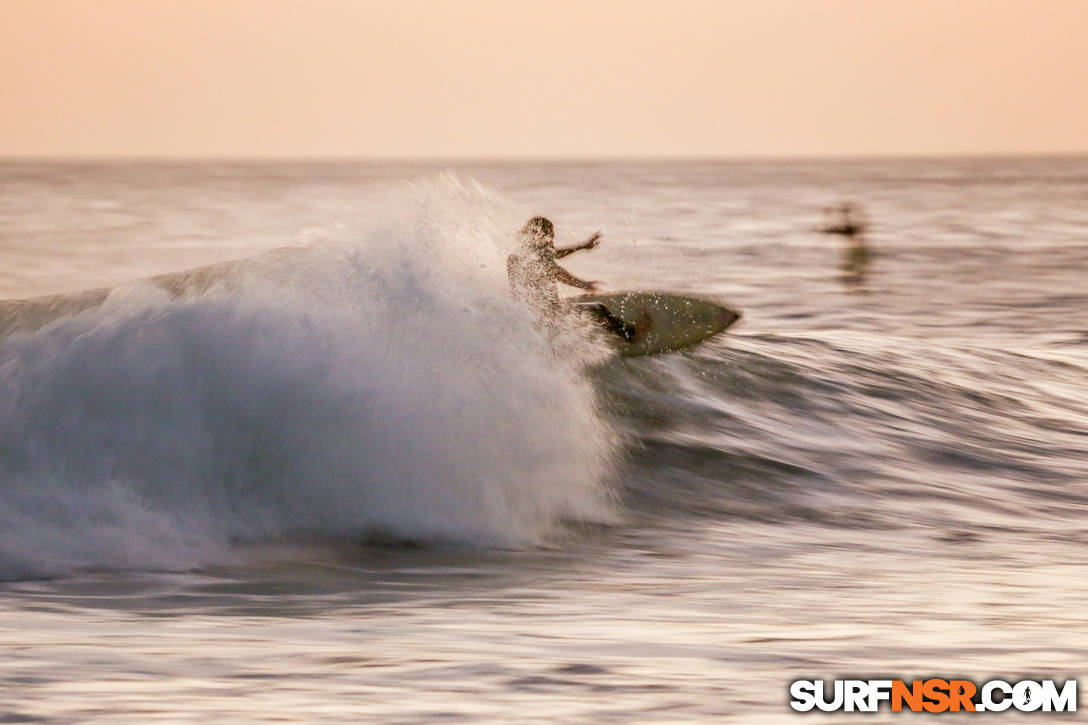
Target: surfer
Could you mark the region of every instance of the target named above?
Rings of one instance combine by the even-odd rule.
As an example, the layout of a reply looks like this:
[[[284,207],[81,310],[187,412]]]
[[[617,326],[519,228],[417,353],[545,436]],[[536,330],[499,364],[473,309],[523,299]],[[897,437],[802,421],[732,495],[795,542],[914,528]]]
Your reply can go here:
[[[836,207],[825,208],[825,225],[819,231],[843,236],[847,243],[841,266],[843,283],[852,290],[861,290],[867,273],[870,261],[870,254],[864,233],[868,226],[864,213],[852,202],[845,202]]]
[[[558,293],[558,282],[588,291],[598,290],[599,282],[580,279],[557,264],[556,260],[580,250],[590,250],[598,246],[602,235],[597,231],[583,242],[570,247],[556,248],[554,244],[554,224],[545,217],[537,216],[529,220],[518,233],[519,248],[507,258],[508,277],[513,295],[550,319],[556,319],[569,309],[560,300]],[[578,305],[578,309],[596,317],[605,328],[628,339],[634,336],[636,329],[615,316],[602,304],[589,302]]]
[[[852,202],[845,202],[837,207],[829,207],[825,209],[825,225],[819,230],[825,233],[842,235],[852,238],[858,236],[865,231],[867,224],[863,213]],[[837,215],[839,219],[833,219]]]
[[[571,247],[557,249],[554,244],[554,226],[549,219],[537,216],[529,220],[518,233],[519,248],[507,258],[508,277],[514,296],[538,309],[556,312],[561,309],[557,286],[559,282],[589,291],[595,291],[600,283],[579,279],[558,265],[556,260],[583,249],[592,249],[599,244],[601,233],[597,232],[582,243]]]

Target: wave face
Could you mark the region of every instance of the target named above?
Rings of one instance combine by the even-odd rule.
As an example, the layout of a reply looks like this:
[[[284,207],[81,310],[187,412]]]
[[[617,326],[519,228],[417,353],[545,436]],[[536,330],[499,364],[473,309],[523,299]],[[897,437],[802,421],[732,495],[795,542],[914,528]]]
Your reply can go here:
[[[232,266],[230,276],[198,293],[176,297],[155,284],[137,283],[113,290],[102,305],[0,340],[0,577],[48,576],[87,567],[182,567],[231,558],[232,543],[294,536],[365,537],[374,533],[415,540],[442,540],[482,546],[516,546],[540,542],[562,531],[562,521],[611,521],[609,478],[614,445],[578,356],[559,356],[525,309],[509,300],[505,285],[505,235],[518,224],[503,199],[450,176],[393,193],[365,223],[327,231],[309,248]]]
[[[605,398],[621,415],[632,454],[624,465],[625,503],[644,518],[664,527],[698,528],[700,520],[758,521],[788,528],[808,524],[872,532],[909,530],[953,542],[1001,533],[1049,541],[1081,541],[1088,500],[1084,485],[1084,442],[1088,433],[1088,412],[1083,395],[1086,368],[1081,357],[1043,349],[1025,352],[877,335],[826,331],[803,334],[747,334],[718,338],[686,354],[631,360],[618,377],[604,380]]]

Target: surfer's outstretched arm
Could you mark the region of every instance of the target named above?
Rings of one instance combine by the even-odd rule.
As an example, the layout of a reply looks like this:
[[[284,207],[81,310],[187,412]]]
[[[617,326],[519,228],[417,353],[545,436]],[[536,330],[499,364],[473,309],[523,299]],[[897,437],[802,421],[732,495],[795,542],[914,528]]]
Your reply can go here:
[[[602,235],[600,231],[593,234],[585,241],[580,244],[565,248],[556,248],[555,253],[555,258],[562,258],[574,252],[585,249],[592,249],[597,246]]]

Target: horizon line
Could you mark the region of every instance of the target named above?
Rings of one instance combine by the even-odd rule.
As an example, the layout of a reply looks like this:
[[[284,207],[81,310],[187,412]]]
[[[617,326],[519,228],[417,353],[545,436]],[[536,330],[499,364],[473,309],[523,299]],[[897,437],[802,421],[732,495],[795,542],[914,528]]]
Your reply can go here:
[[[438,155],[434,156],[354,155],[190,155],[99,154],[81,155],[39,154],[0,154],[0,163],[360,163],[387,164],[560,164],[678,163],[839,162],[952,160],[1049,159],[1069,159],[1088,157],[1088,149],[1057,151],[1015,151],[884,153],[802,154],[672,155],[620,156],[544,156]]]

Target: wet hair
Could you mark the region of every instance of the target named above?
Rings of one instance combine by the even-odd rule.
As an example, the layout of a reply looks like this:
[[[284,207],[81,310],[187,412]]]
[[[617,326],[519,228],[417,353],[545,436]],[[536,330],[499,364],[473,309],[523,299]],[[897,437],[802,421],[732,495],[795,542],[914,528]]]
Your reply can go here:
[[[551,221],[540,215],[529,220],[519,232],[534,239],[554,239],[554,226]]]

